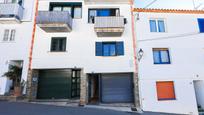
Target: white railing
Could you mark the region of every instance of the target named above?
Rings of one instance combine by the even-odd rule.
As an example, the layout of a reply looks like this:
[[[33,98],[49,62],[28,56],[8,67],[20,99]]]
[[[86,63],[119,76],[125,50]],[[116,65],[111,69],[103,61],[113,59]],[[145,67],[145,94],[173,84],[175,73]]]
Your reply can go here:
[[[37,24],[68,24],[69,27],[72,28],[72,18],[70,14],[68,13],[70,12],[64,11],[39,11],[38,13],[37,20]]]
[[[124,24],[125,26],[124,21],[124,17],[120,16],[109,16],[107,17],[95,17],[95,28],[124,28]]]
[[[16,3],[7,3],[9,4],[5,3],[0,3],[0,18],[4,18],[5,17],[6,18],[14,16],[20,19],[20,21],[23,17],[23,14],[24,8],[20,5]]]

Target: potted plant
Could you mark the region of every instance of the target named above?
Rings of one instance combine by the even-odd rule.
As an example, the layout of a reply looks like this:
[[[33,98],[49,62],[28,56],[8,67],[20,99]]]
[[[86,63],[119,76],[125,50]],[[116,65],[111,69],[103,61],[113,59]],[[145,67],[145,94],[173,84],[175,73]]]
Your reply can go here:
[[[2,76],[5,76],[9,78],[9,79],[13,81],[14,91],[14,96],[21,96],[22,93],[21,82],[22,68],[14,65],[12,65],[9,67],[9,71],[3,74],[5,75]]]

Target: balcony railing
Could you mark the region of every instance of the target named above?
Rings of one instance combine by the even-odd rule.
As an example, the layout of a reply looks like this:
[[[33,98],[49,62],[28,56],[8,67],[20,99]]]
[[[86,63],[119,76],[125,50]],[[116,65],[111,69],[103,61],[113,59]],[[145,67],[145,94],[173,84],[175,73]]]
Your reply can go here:
[[[37,22],[38,26],[42,28],[44,31],[49,32],[68,32],[72,31],[72,18],[70,14],[68,13],[70,12],[64,11],[39,11],[38,14],[37,18]]]
[[[107,17],[95,17],[95,27],[94,25],[95,33],[96,31],[98,37],[114,37],[114,36],[116,37],[121,36],[124,31],[125,25],[125,18],[121,16],[109,16]]]
[[[18,23],[22,20],[23,16],[24,8],[20,5],[16,3],[0,3],[0,23],[8,23],[12,22],[16,23],[16,22]]]

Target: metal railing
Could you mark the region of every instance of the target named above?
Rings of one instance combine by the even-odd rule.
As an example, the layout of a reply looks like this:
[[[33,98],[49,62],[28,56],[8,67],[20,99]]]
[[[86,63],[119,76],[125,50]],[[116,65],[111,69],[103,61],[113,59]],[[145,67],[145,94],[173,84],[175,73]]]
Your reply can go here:
[[[95,26],[93,27],[98,28],[124,28],[125,23],[124,22],[124,17],[122,16],[109,16],[105,17],[95,17]]]
[[[39,11],[38,13],[37,20],[37,24],[67,24],[71,29],[72,27],[72,18],[70,14],[68,13],[70,12],[64,11]]]
[[[19,19],[20,21],[23,17],[24,8],[20,5],[16,3],[0,3],[0,18],[4,18],[15,17]]]

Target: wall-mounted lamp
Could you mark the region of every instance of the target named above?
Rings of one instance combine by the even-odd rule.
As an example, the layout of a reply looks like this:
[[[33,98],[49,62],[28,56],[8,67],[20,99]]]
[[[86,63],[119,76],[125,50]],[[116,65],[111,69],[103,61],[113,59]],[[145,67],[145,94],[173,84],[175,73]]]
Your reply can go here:
[[[139,62],[142,58],[144,54],[144,51],[140,48],[139,52],[138,53],[138,60]]]

